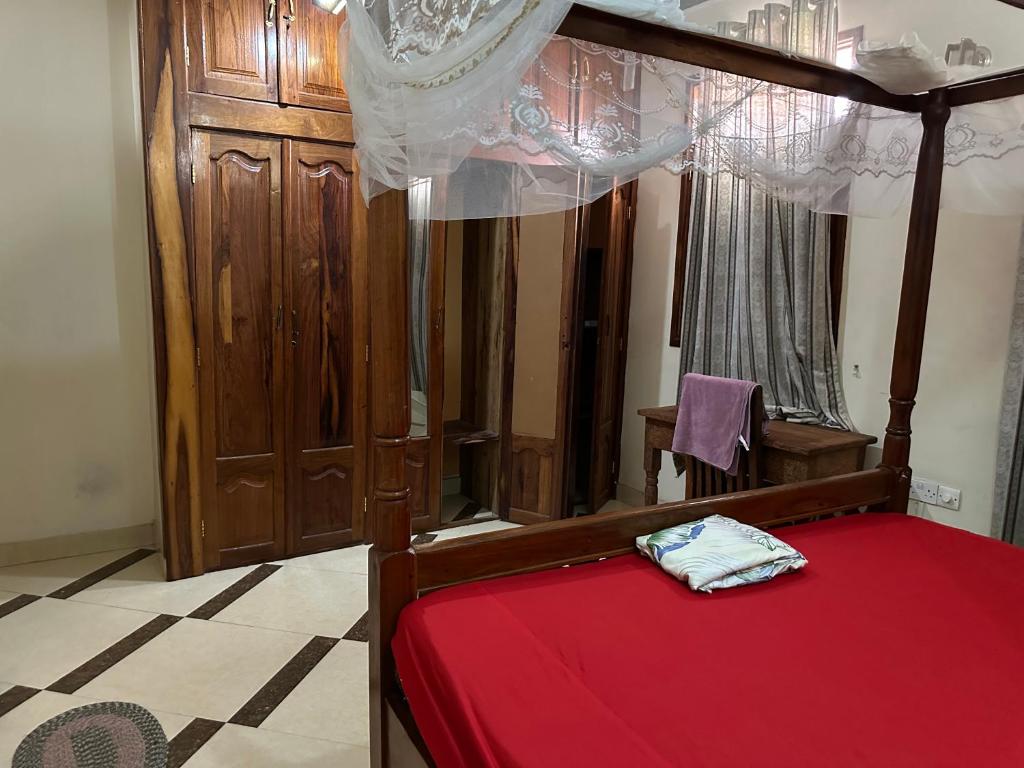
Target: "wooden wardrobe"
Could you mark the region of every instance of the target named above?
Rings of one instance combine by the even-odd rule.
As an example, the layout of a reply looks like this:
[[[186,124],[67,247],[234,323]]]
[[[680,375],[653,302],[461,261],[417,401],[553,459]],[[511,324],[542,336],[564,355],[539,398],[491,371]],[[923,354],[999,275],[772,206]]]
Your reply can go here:
[[[140,0],[141,63],[162,464],[165,552],[169,579],[363,541],[366,481],[367,257],[370,214],[359,195],[348,103],[340,73],[337,39],[343,19],[309,0]]]

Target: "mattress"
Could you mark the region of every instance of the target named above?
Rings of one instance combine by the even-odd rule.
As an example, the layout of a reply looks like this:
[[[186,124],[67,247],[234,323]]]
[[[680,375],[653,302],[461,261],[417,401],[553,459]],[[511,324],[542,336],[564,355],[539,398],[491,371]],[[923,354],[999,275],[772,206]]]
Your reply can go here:
[[[893,514],[868,513],[773,531],[808,556],[808,567],[769,583],[697,595],[638,555],[447,588],[417,600],[403,611],[393,646],[401,682],[423,737],[439,768],[618,766],[1024,766],[1024,550],[921,519]]]

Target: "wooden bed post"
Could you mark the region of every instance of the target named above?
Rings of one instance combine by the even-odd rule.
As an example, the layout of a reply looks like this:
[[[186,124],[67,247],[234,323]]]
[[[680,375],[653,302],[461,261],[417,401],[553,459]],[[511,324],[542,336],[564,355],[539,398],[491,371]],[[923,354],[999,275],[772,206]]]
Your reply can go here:
[[[886,429],[881,466],[893,473],[892,511],[907,512],[912,471],[909,465],[911,438],[911,416],[918,388],[939,210],[944,162],[945,129],[950,113],[946,89],[929,92],[922,114],[924,132],[917,166],[909,226],[890,385],[890,418]]]
[[[374,487],[368,512],[373,545],[369,554],[369,662],[371,765],[375,768],[388,765],[388,723],[386,693],[396,683],[394,662],[390,644],[401,609],[415,598],[415,558],[410,546],[411,519],[408,501],[410,492],[406,478],[406,448],[409,440],[410,412],[406,198],[404,191],[390,191],[371,200],[368,213],[370,350],[370,413]]]

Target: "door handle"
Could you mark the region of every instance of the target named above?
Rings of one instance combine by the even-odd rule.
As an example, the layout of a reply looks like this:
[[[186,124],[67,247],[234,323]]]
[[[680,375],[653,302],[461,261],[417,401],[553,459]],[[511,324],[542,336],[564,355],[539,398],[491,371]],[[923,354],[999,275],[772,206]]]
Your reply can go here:
[[[287,24],[290,29],[291,23],[296,19],[295,13],[295,9],[294,0],[289,0],[289,12],[283,15],[283,19]]]
[[[293,309],[291,313],[292,317],[292,337],[290,342],[293,347],[297,347],[299,342],[300,333],[297,322],[297,311]]]
[[[268,0],[266,12],[265,23],[267,27],[271,27],[275,25],[276,5],[278,0]]]

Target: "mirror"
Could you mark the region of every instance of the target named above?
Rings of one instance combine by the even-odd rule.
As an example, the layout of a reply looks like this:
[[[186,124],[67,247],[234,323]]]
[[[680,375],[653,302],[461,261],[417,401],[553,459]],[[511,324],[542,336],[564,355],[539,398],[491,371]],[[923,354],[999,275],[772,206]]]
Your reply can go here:
[[[428,375],[430,320],[429,276],[431,221],[428,217],[431,200],[432,187],[430,179],[421,179],[410,185],[408,193],[408,253],[410,320],[410,375],[411,419],[410,436],[421,437],[428,435]]]

